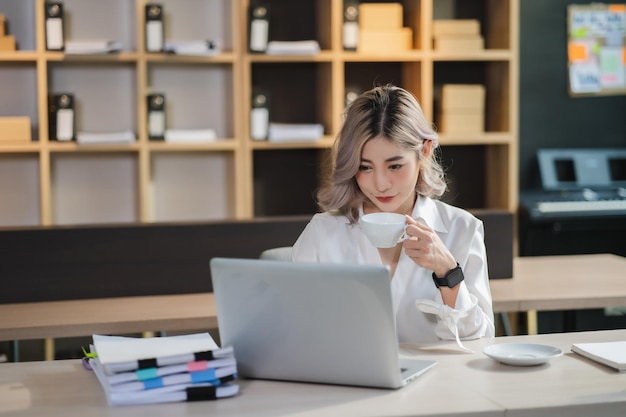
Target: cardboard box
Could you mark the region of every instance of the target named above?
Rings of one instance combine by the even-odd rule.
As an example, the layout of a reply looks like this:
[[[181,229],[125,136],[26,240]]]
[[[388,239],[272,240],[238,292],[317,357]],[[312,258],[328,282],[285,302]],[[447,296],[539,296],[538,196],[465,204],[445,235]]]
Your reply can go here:
[[[437,128],[440,133],[451,134],[480,133],[484,132],[484,111],[470,111],[448,110],[443,110],[439,115],[437,122]]]
[[[0,51],[15,51],[16,49],[15,39],[13,35],[8,35],[6,36],[0,36]]]
[[[401,3],[363,3],[359,5],[359,27],[361,30],[366,29],[399,29],[403,27],[403,7]]]
[[[390,30],[360,30],[357,51],[361,53],[382,53],[408,51],[412,49],[412,39],[413,33],[411,28],[402,28]]]
[[[470,19],[441,19],[433,21],[433,37],[456,35],[480,35],[480,23],[478,20]]]
[[[30,117],[24,116],[18,117],[0,117],[0,144],[13,143],[27,143],[31,142],[31,128]]]
[[[434,38],[434,50],[448,52],[456,52],[479,51],[484,49],[484,40],[481,36],[471,35],[451,35],[449,36],[441,36]]]
[[[473,111],[477,111],[484,112],[485,104],[485,87],[480,84],[445,84],[441,86],[440,101],[440,109],[444,111],[450,110]]]

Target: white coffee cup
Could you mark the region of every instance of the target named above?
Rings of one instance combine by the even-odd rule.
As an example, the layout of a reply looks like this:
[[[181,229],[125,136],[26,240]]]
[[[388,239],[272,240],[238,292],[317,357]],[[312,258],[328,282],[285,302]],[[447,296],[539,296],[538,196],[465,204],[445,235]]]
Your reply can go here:
[[[394,246],[405,239],[404,235],[407,225],[405,217],[403,214],[384,212],[377,212],[364,215],[360,218],[359,222],[363,231],[374,246],[378,248],[390,248]]]

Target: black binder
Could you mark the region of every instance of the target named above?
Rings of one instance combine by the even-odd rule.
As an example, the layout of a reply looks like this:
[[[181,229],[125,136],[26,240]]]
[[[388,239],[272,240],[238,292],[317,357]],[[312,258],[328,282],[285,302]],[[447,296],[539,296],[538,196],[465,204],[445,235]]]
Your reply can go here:
[[[166,121],[165,120],[165,96],[161,93],[156,93],[147,95],[148,121],[148,136],[150,140],[163,140],[164,138]]]
[[[45,2],[45,24],[46,50],[53,51],[63,51],[65,46],[64,37],[64,13],[63,4],[59,2]]]
[[[74,97],[72,94],[63,93],[59,94],[50,94],[48,97],[49,112],[48,117],[49,139],[57,141],[70,141],[75,140],[75,124]]]
[[[343,49],[347,51],[356,51],[358,46],[359,32],[359,2],[354,0],[344,0],[344,7],[342,32]]]
[[[258,3],[254,3],[249,6],[249,40],[248,44],[250,53],[262,53],[266,52],[268,46],[269,40],[270,10],[266,4]]]
[[[163,52],[164,48],[163,10],[162,5],[149,3],[145,5],[145,50],[148,52]]]
[[[252,96],[252,100],[250,122],[250,129],[251,127],[250,135],[253,140],[265,140],[268,138],[269,130],[270,112],[269,108],[270,100],[268,93],[260,90],[255,90]]]

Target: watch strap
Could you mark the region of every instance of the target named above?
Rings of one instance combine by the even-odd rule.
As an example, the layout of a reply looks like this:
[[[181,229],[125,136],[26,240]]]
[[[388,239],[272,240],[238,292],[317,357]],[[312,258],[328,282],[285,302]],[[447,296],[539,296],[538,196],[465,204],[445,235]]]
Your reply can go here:
[[[459,284],[460,282],[464,280],[464,275],[462,270],[459,264],[457,262],[457,266],[446,273],[446,275],[442,278],[437,277],[434,271],[432,274],[433,280],[437,288],[444,286],[451,288],[453,288]]]

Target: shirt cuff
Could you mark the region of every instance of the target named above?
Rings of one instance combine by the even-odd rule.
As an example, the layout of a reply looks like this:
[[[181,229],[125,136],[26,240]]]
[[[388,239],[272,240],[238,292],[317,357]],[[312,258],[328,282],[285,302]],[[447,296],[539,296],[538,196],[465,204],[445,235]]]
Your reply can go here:
[[[460,339],[458,329],[458,322],[463,318],[467,316],[468,310],[464,311],[452,308],[442,303],[438,303],[431,300],[423,299],[419,299],[414,302],[417,309],[425,313],[437,315],[439,320],[435,331],[438,337],[442,339],[454,339],[460,349],[467,352],[473,353],[473,351],[463,345]]]

